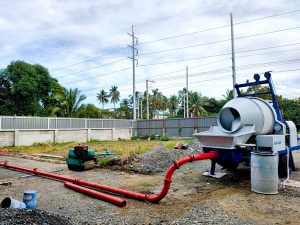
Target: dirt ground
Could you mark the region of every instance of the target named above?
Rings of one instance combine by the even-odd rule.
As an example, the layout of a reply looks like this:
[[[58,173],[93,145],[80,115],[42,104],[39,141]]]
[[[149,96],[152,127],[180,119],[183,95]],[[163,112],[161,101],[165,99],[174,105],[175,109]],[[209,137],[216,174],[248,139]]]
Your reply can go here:
[[[37,208],[68,217],[74,224],[295,224],[299,224],[300,218],[300,189],[290,187],[279,191],[278,195],[264,195],[255,193],[250,190],[250,171],[246,168],[242,168],[235,173],[229,172],[225,177],[218,179],[201,176],[209,167],[209,161],[188,163],[176,171],[169,193],[160,203],[154,204],[128,199],[126,208],[120,208],[106,202],[92,198],[65,188],[61,182],[34,176],[21,178],[26,174],[6,169],[0,168],[0,181],[13,181],[11,186],[0,186],[0,200],[9,197],[22,200],[23,192],[28,189],[38,190]],[[159,173],[155,175],[147,175],[97,168],[89,171],[79,172],[70,171],[65,164],[58,164],[46,162],[38,162],[33,160],[4,156],[0,156],[0,161],[7,161],[11,164],[48,171],[63,169],[63,171],[57,173],[79,178],[126,189],[146,193],[158,193],[163,184],[164,173]],[[295,163],[298,170],[291,175],[291,179],[300,181],[300,152],[294,152]],[[0,224],[5,222],[0,220]]]

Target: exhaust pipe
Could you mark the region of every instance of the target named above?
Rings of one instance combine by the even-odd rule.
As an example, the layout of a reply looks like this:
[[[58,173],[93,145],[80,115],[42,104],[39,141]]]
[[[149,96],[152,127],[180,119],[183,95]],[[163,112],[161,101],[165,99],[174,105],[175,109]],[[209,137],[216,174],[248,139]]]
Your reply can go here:
[[[165,176],[164,185],[161,191],[156,195],[148,195],[136,192],[134,192],[114,187],[104,185],[93,182],[88,181],[55,174],[50,173],[37,170],[38,169],[31,169],[10,165],[6,162],[4,163],[0,163],[0,166],[13,169],[35,174],[38,175],[48,177],[55,179],[64,181],[79,185],[90,187],[101,190],[113,193],[135,199],[140,200],[145,200],[153,203],[157,203],[166,196],[169,190],[172,180],[171,181],[172,176],[176,169],[178,169],[184,164],[190,162],[209,159],[213,159],[219,157],[216,151],[210,151],[212,152],[198,154],[194,155],[188,155],[180,159],[172,164],[168,169]],[[70,186],[69,184],[66,185]]]

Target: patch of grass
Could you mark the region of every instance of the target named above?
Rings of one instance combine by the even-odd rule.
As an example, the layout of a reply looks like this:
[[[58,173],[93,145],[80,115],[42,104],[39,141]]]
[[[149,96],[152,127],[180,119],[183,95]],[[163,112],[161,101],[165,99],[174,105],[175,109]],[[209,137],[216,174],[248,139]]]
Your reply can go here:
[[[107,167],[109,164],[110,159],[105,157],[101,158],[98,158],[98,162],[100,166],[101,165],[103,167]]]
[[[16,146],[6,147],[9,151],[17,153],[35,154],[40,153],[49,153],[49,154],[66,156],[67,152],[66,150],[68,150],[74,147],[77,144],[74,142],[67,142],[65,143],[55,143],[43,144],[35,143],[34,145],[30,146]]]
[[[143,187],[147,188],[148,186],[148,188],[156,186],[155,185],[155,184],[148,182],[144,182],[143,185]]]
[[[169,141],[170,139],[170,137],[166,135],[164,136],[163,136],[159,139],[162,141]]]
[[[95,153],[103,153],[107,150],[112,151],[119,155],[121,157],[127,157],[133,154],[142,154],[160,145],[164,145],[165,148],[169,149],[173,149],[177,142],[180,141],[186,143],[190,142],[193,138],[171,138],[167,141],[157,140],[130,140],[104,141],[92,140],[86,144],[90,147],[88,148],[95,150]],[[5,147],[12,152],[24,153],[29,154],[43,153],[48,154],[58,155],[66,157],[69,149],[73,148],[77,143],[75,142],[66,142],[68,143],[45,144],[34,144],[33,146],[9,147]]]

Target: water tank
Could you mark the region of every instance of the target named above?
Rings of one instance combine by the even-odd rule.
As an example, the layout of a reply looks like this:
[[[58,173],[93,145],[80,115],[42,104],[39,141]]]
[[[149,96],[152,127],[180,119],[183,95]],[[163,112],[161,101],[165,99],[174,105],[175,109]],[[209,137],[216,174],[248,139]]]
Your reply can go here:
[[[232,133],[237,131],[245,125],[255,125],[255,129],[256,135],[263,134],[267,134],[272,132],[275,121],[275,116],[271,105],[266,101],[262,99],[258,98],[238,98],[228,101],[220,111],[218,115],[217,120],[218,125],[221,129],[223,131],[227,133]]]

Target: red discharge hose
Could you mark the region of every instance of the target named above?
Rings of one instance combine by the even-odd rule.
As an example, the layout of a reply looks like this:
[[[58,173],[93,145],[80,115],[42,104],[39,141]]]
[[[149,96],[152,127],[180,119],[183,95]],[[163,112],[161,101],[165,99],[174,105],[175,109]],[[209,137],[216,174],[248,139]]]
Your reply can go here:
[[[188,162],[203,160],[208,159],[213,159],[218,157],[218,154],[214,151],[210,151],[212,152],[198,154],[194,155],[188,155],[180,159],[172,164],[168,169],[165,176],[164,186],[163,187],[159,194],[155,195],[147,195],[118,188],[104,185],[84,180],[72,178],[60,175],[39,171],[36,169],[29,169],[16,166],[9,165],[6,163],[0,163],[0,166],[6,167],[31,173],[56,179],[74,183],[74,184],[86,186],[98,189],[117,194],[140,200],[146,200],[153,203],[158,202],[166,196],[169,190],[171,183],[171,179],[173,174],[175,170],[181,168],[179,167]]]
[[[122,199],[112,196],[106,194],[93,190],[83,187],[77,185],[69,182],[64,182],[65,187],[69,188],[76,191],[86,194],[90,196],[92,196],[100,199],[114,204],[121,207],[125,207],[126,205],[126,201]]]

